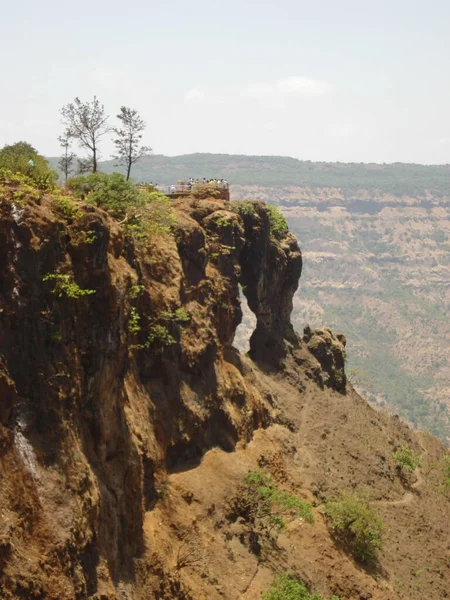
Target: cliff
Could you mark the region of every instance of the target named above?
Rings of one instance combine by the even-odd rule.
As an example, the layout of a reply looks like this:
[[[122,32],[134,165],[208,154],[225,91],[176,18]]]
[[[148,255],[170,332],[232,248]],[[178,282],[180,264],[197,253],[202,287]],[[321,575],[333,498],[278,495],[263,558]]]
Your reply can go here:
[[[174,233],[156,235],[146,244],[133,241],[110,215],[88,204],[73,205],[13,184],[2,186],[0,198],[0,564],[1,598],[102,600],[155,598],[210,599],[260,598],[278,570],[291,570],[318,593],[352,599],[424,598],[445,598],[449,587],[449,502],[440,490],[438,462],[446,449],[432,437],[411,431],[396,419],[374,412],[347,384],[344,372],[345,338],[325,329],[306,329],[303,338],[294,332],[289,317],[302,266],[301,253],[293,234],[274,235],[265,205],[257,202],[243,207],[216,200],[178,200],[173,203]],[[323,514],[324,502],[343,490],[368,487],[388,531],[376,568],[365,568],[333,539]],[[265,471],[286,491],[312,505],[314,524],[295,518],[276,539],[254,529],[237,506],[246,472]],[[241,316],[239,284],[258,320],[248,356],[242,356],[232,345]],[[418,453],[427,467],[407,477],[397,469],[391,453],[406,446]]]

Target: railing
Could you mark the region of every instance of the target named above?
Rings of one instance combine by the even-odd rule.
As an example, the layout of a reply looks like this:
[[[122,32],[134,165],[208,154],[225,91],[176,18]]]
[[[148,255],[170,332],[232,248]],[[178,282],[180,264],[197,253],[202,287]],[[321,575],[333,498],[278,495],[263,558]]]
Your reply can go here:
[[[193,189],[197,186],[206,185],[214,185],[220,190],[228,190],[228,184],[222,183],[198,182],[192,184],[178,183],[175,185],[162,186],[160,185],[155,186],[157,190],[164,194],[168,196],[173,195],[183,194],[187,194],[191,193]]]

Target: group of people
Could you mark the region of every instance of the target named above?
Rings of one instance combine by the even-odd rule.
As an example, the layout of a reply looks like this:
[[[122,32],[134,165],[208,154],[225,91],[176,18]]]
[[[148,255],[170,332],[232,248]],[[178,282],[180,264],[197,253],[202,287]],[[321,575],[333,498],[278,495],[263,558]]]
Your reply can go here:
[[[227,180],[223,179],[215,179],[217,178],[208,179],[204,177],[201,181],[200,179],[189,178],[187,183],[188,187],[192,188],[194,185],[205,184],[212,184],[216,185],[219,189],[224,189],[228,188],[228,184]]]
[[[168,194],[173,194],[189,192],[196,186],[200,185],[209,184],[216,186],[219,189],[228,189],[229,184],[227,180],[223,179],[218,179],[214,178],[210,179],[204,177],[203,179],[199,179],[189,178],[187,182],[179,181],[175,184],[168,186],[160,186],[157,184],[153,185],[150,181],[150,185],[162,192]]]

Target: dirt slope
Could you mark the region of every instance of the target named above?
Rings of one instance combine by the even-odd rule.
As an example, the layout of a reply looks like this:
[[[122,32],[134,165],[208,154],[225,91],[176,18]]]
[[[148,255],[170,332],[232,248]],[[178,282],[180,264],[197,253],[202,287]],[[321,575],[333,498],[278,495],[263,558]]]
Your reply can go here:
[[[220,201],[178,201],[173,208],[178,223],[173,236],[157,236],[149,246],[135,246],[108,215],[86,204],[70,216],[62,216],[52,196],[22,198],[18,206],[14,189],[3,191],[0,206],[0,594],[1,598],[52,599],[256,599],[267,589],[277,570],[292,570],[312,589],[328,598],[333,592],[343,599],[445,598],[449,587],[449,503],[440,490],[440,471],[433,467],[446,450],[435,438],[411,431],[398,420],[376,413],[347,385],[344,370],[344,339],[325,329],[295,334],[289,318],[302,264],[298,245],[290,233],[275,239],[262,203],[241,215]],[[324,502],[341,490],[367,488],[385,523],[385,544],[375,569],[364,568],[333,541],[323,515]],[[287,531],[268,541],[235,512],[245,474],[258,468],[271,475],[280,487],[313,504],[314,523],[299,518],[289,522]],[[248,357],[233,349],[234,333],[241,317],[238,282],[258,320]],[[406,445],[422,456],[422,471],[408,479],[399,475],[391,453]],[[56,284],[72,285],[55,295]]]

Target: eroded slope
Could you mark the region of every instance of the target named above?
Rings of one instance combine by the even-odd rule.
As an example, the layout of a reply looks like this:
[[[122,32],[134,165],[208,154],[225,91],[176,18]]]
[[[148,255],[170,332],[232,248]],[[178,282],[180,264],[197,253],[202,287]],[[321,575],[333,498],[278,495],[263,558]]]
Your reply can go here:
[[[291,569],[319,593],[347,598],[398,598],[443,597],[449,586],[447,555],[449,504],[439,491],[439,472],[430,468],[446,450],[437,442],[374,412],[347,386],[343,366],[343,339],[325,329],[296,335],[290,323],[292,300],[301,270],[301,254],[291,233],[275,240],[263,204],[241,215],[228,204],[212,200],[179,201],[172,206],[177,222],[173,235],[156,236],[149,245],[135,245],[107,214],[88,205],[62,214],[52,196],[22,198],[18,205],[13,188],[0,202],[0,369],[1,419],[0,560],[2,597],[35,599],[260,598],[278,569]],[[322,513],[323,502],[339,490],[367,486],[387,525],[385,550],[374,573],[363,568],[332,541]],[[233,500],[240,495],[244,473],[260,468],[269,473],[282,488],[313,504],[314,524],[298,519],[269,546],[232,512]],[[243,357],[232,347],[235,330],[240,321],[239,281],[258,320],[248,357]],[[405,444],[414,449],[429,467],[412,493],[406,488],[416,481],[399,478],[391,453]],[[424,571],[421,580],[411,572]]]

